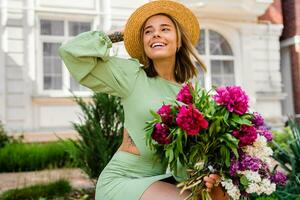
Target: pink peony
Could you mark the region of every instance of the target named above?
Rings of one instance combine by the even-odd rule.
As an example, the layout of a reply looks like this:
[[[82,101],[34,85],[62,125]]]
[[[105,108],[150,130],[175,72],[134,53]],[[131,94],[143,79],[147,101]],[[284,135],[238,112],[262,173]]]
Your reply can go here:
[[[173,124],[173,117],[171,113],[171,105],[163,105],[157,112],[161,117],[163,123],[164,123],[169,126]]]
[[[179,109],[179,113],[177,114],[176,121],[179,127],[180,127],[185,131],[186,131],[188,135],[196,135],[200,132],[202,128],[206,128],[208,127],[208,123],[204,118],[202,114],[195,108],[194,108],[192,104],[188,105],[190,106],[181,106]]]
[[[159,144],[169,144],[171,142],[169,138],[168,137],[170,133],[170,132],[169,128],[164,124],[158,123],[156,124],[155,125],[154,130],[152,134],[152,139],[153,139]]]
[[[192,104],[193,99],[192,95],[190,91],[190,89],[193,89],[192,85],[188,83],[189,84],[184,84],[183,86],[177,95],[176,101],[177,100],[186,104]]]
[[[247,112],[248,108],[248,97],[244,91],[238,86],[228,86],[226,87],[220,87],[216,89],[217,94],[213,96],[213,98],[218,104],[226,106],[226,108],[229,110],[227,111],[233,112],[237,114],[241,115]]]
[[[240,130],[234,130],[232,134],[233,134],[233,136],[239,139],[239,146],[241,147],[246,146],[251,144],[256,140],[257,136],[256,128],[252,126],[244,125],[243,124]]]

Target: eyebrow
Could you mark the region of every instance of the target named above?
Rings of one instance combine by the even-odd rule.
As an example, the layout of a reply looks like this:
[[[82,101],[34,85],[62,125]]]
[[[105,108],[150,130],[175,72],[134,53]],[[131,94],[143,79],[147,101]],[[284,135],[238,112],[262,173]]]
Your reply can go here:
[[[149,25],[145,27],[144,30],[149,29],[147,28],[152,28],[154,26],[151,25]],[[169,24],[161,24],[160,27],[166,26],[171,27],[171,25]]]

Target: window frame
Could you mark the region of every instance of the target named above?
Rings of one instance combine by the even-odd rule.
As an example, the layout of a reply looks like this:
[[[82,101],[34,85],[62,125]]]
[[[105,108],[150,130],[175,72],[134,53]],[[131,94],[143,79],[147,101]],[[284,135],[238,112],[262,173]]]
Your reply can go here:
[[[237,84],[237,76],[236,59],[236,55],[234,51],[233,46],[223,33],[211,27],[202,26],[201,30],[204,30],[205,37],[204,38],[205,45],[204,54],[201,54],[199,53],[205,64],[207,69],[207,72],[203,74],[204,78],[204,85],[206,90],[208,90],[212,88],[212,81],[211,62],[212,60],[225,61],[232,61],[233,63],[233,67],[234,73],[233,73],[235,85]],[[209,30],[214,31],[221,35],[227,41],[231,48],[233,54],[232,56],[226,55],[211,55],[210,53],[209,44],[210,46],[209,35]],[[197,79],[200,83],[200,79],[198,78]]]
[[[74,21],[72,22],[77,22],[90,23],[91,27],[91,31],[95,29],[95,17],[89,17],[83,16],[82,18],[78,16],[79,19],[73,20],[74,16],[65,16],[39,15],[36,22],[37,24],[37,28],[36,33],[37,37],[36,48],[37,49],[36,54],[37,58],[36,59],[37,65],[36,69],[37,93],[39,96],[62,97],[67,97],[75,95],[77,96],[88,97],[93,93],[89,90],[83,91],[71,91],[70,84],[70,74],[68,70],[61,59],[62,65],[62,90],[55,90],[51,89],[47,90],[44,89],[44,75],[43,52],[43,43],[61,43],[61,44],[75,37],[73,36],[69,36],[69,22]],[[61,36],[41,35],[41,20],[52,20],[63,21],[64,25],[64,34],[65,35]]]

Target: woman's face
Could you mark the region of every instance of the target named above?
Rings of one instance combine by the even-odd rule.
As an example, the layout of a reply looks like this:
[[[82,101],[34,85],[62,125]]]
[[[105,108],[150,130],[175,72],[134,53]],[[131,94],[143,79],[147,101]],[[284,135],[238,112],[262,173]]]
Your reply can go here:
[[[171,59],[175,58],[177,46],[178,46],[177,42],[177,38],[176,29],[174,23],[167,16],[161,15],[156,15],[149,18],[146,22],[143,31],[143,40],[144,50],[146,54],[150,59],[154,60],[167,59]]]

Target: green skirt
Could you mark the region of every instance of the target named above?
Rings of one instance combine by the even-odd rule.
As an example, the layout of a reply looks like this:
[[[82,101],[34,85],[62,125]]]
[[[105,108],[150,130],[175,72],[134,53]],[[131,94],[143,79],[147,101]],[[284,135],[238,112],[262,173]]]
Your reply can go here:
[[[167,168],[159,163],[153,164],[153,160],[143,158],[142,156],[135,155],[127,152],[121,151],[117,151],[108,164],[104,169],[100,175],[97,183],[96,190],[96,200],[139,200],[145,190],[153,183],[160,180],[165,179],[172,176],[171,173],[167,174],[165,172]]]

